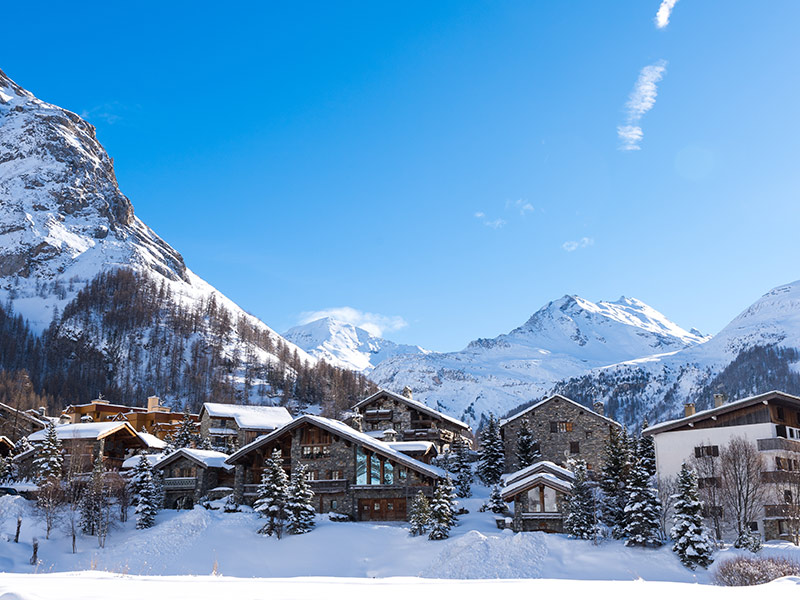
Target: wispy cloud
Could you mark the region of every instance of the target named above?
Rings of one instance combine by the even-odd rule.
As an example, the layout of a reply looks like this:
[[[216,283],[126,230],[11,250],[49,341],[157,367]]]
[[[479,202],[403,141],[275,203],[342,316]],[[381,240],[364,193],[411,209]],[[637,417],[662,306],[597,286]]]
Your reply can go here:
[[[639,150],[641,141],[643,137],[643,133],[639,123],[643,116],[655,105],[657,94],[657,84],[662,80],[667,64],[663,59],[654,64],[646,66],[642,69],[626,104],[626,119],[623,125],[618,126],[617,131],[622,150]]]
[[[488,218],[484,212],[480,211],[474,213],[474,217],[482,222],[487,227],[495,229],[500,229],[508,223],[504,219],[500,218],[492,219]]]
[[[517,210],[522,217],[529,213],[534,211],[534,207],[529,201],[522,199],[518,199],[514,201],[506,201],[506,210]]]
[[[594,244],[594,239],[589,237],[584,237],[579,240],[575,241],[567,241],[562,244],[563,249],[568,252],[572,252],[579,249],[586,248]]]
[[[510,200],[506,201],[505,208],[506,212],[515,212],[524,217],[528,214],[534,212],[534,206],[528,201],[524,199],[519,199],[515,200]],[[507,224],[507,220],[502,218],[491,218],[483,211],[478,211],[474,213],[474,217],[482,222],[486,226],[495,229],[499,229],[503,227]]]
[[[678,0],[662,0],[656,16],[655,21],[657,28],[662,29],[668,26],[671,13]]]
[[[95,122],[102,121],[110,125],[112,125],[123,119],[125,113],[129,113],[133,110],[138,109],[138,105],[133,107],[124,105],[115,101],[102,104],[89,109],[84,110],[80,113],[80,117],[90,122]]]
[[[407,321],[399,316],[389,316],[363,311],[352,307],[344,306],[304,312],[300,315],[299,325],[303,325],[322,318],[330,317],[359,327],[380,338],[385,332],[397,331],[408,326]]]

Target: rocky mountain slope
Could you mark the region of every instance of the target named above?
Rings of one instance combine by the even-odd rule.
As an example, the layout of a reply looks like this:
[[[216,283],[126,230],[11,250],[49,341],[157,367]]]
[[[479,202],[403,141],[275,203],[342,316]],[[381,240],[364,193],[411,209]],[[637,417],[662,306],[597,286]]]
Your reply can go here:
[[[324,360],[330,364],[363,373],[369,373],[380,363],[394,356],[418,354],[423,355],[430,352],[418,346],[399,344],[373,335],[364,329],[330,317],[326,317],[289,329],[282,336],[316,358]]]
[[[81,392],[159,393],[176,402],[188,401],[194,405],[207,395],[221,392],[241,400],[291,398],[299,369],[313,369],[318,360],[285,339],[224,296],[188,269],[181,255],[140,220],[118,186],[111,159],[96,138],[94,127],[72,112],[41,101],[0,72],[0,299],[7,309],[26,318],[33,333],[64,342],[74,354],[76,347],[99,353],[95,360],[106,365],[105,388]],[[120,307],[108,307],[100,297],[101,293],[120,293],[144,311],[133,323]],[[105,311],[115,308],[128,328],[112,327]],[[201,384],[188,368],[213,363]],[[168,391],[159,388],[164,380],[157,375],[171,370],[173,383]],[[132,273],[132,280],[104,276],[119,269]],[[79,295],[94,282],[94,292],[79,302]],[[279,376],[268,382],[266,372],[277,370]],[[156,293],[156,300],[144,296],[144,291]],[[167,355],[153,356],[156,347]],[[125,379],[142,385],[127,385]],[[101,380],[91,387],[103,387]]]
[[[593,369],[647,356],[677,352],[703,343],[708,339],[696,332],[686,331],[646,304],[633,298],[622,298],[616,302],[591,302],[577,296],[565,296],[539,309],[525,324],[508,333],[491,339],[477,339],[460,352],[394,357],[379,364],[369,377],[379,385],[395,390],[409,384],[417,398],[463,419],[476,423],[490,413],[504,414],[519,405],[541,397],[563,379],[587,373]]]

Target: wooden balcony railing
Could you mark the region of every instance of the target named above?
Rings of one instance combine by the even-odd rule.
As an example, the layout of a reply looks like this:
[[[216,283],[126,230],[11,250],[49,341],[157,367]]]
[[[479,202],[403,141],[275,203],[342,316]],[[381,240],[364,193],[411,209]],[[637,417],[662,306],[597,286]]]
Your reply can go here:
[[[781,437],[777,437],[775,438],[766,438],[757,440],[757,446],[759,451],[779,450],[796,452],[800,452],[800,441],[792,440]]]
[[[163,479],[164,490],[189,489],[194,489],[196,485],[197,479],[196,477],[171,477]]]

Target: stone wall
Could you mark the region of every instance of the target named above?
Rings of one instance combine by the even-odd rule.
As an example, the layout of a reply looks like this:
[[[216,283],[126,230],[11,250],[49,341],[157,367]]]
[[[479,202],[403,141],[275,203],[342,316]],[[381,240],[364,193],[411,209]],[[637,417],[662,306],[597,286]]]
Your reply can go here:
[[[535,438],[538,442],[541,454],[540,460],[547,460],[566,467],[568,458],[575,458],[585,460],[592,470],[597,470],[601,467],[605,445],[609,438],[611,427],[618,427],[589,409],[555,397],[536,408],[504,424],[501,429],[505,452],[505,470],[510,473],[520,469],[516,456],[517,436],[523,421],[527,420]],[[571,422],[571,431],[551,432],[551,422]],[[573,442],[577,442],[577,448],[570,447]]]

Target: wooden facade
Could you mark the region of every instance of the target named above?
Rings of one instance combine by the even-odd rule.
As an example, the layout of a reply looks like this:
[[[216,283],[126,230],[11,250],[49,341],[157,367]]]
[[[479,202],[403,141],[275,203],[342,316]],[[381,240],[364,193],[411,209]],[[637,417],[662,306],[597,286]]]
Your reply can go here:
[[[185,448],[178,450],[153,465],[154,469],[161,471],[163,476],[164,508],[177,509],[192,508],[195,504],[206,498],[212,500],[220,498],[233,493],[234,479],[234,467],[223,462],[229,457],[221,452]]]
[[[505,502],[514,502],[514,510],[511,528],[515,531],[540,531],[548,533],[563,533],[563,513],[566,498],[570,495],[574,476],[571,472],[549,461],[542,461],[504,477],[504,486],[500,494]]]
[[[305,465],[314,495],[313,503],[318,512],[343,514],[355,520],[405,520],[411,499],[421,490],[430,495],[437,480],[445,475],[444,471],[416,460],[393,449],[389,445],[379,441],[338,421],[305,414],[269,435],[243,448],[227,461],[236,467],[236,495],[238,500],[250,503],[254,500],[266,459],[276,450],[280,450],[284,468],[289,474],[300,465]]]

